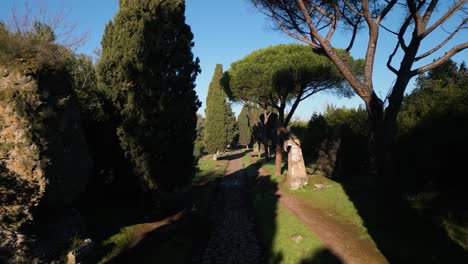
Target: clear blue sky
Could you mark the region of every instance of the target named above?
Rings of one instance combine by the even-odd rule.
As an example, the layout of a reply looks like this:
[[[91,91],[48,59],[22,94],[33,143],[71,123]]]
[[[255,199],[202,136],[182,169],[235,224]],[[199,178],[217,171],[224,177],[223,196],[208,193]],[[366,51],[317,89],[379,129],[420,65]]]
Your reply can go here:
[[[198,77],[196,90],[203,105],[199,112],[204,114],[205,102],[209,83],[212,77],[215,65],[220,62],[226,71],[232,62],[240,59],[254,50],[281,43],[293,43],[293,39],[280,32],[271,29],[271,22],[258,12],[250,5],[248,0],[186,0],[186,12],[187,22],[191,27],[195,37],[195,47],[192,52],[201,60],[202,73]],[[38,13],[41,6],[47,6],[48,14],[52,16],[61,10],[65,10],[68,22],[77,22],[76,33],[89,32],[89,39],[85,45],[76,52],[92,55],[93,50],[100,47],[100,42],[106,23],[113,18],[118,10],[118,0],[0,0],[0,19],[7,20],[10,16],[12,8],[16,5],[18,15],[24,14],[24,3],[29,2],[32,13]],[[394,75],[385,67],[388,52],[393,46],[393,42],[389,41],[388,34],[382,31],[376,61],[374,80],[375,89],[381,97],[385,96],[394,79]],[[300,104],[295,116],[306,121],[314,111],[322,111],[327,104],[343,105],[351,107],[359,105],[362,101],[358,98],[341,99],[325,94],[317,94]],[[363,34],[358,40],[352,53],[354,57],[363,57],[367,39]],[[466,60],[468,52],[464,51],[455,57],[456,61]],[[341,31],[334,39],[336,45],[344,44]],[[466,38],[466,32],[461,32],[454,43]],[[238,113],[241,107],[235,105],[234,110]],[[429,43],[442,36],[436,35]],[[397,16],[390,19],[399,19]]]

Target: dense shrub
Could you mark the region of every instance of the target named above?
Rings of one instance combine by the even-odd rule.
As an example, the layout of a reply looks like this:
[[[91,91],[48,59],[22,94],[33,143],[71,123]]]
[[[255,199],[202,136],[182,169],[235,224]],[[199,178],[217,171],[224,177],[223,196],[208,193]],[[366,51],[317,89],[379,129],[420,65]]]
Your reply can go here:
[[[351,175],[365,168],[367,161],[367,135],[368,131],[367,124],[367,113],[361,108],[355,109],[337,108],[332,106],[328,106],[324,114],[314,114],[306,126],[304,122],[292,122],[290,128],[291,131],[298,136],[302,143],[302,148],[306,162],[311,163],[316,163],[319,169],[326,173],[330,177],[340,177],[344,175]]]
[[[410,191],[428,189],[437,190],[446,201],[451,201],[445,206],[464,206],[462,201],[467,200],[464,189],[468,180],[459,172],[464,171],[464,157],[468,147],[467,137],[468,133],[468,92],[466,88],[468,83],[468,74],[463,64],[458,67],[453,61],[449,62],[419,77],[417,81],[417,88],[409,95],[405,99],[398,119],[399,135],[395,151],[399,167],[398,174],[405,183],[406,190]]]

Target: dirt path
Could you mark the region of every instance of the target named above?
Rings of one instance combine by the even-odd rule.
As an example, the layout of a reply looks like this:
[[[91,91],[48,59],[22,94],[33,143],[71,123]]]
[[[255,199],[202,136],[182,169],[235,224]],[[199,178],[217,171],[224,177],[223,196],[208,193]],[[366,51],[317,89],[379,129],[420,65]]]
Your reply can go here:
[[[367,239],[360,238],[360,234],[356,226],[338,221],[332,212],[328,212],[325,210],[314,208],[300,198],[289,195],[281,190],[282,182],[278,184],[278,190],[277,194],[280,198],[279,199],[281,206],[285,207],[291,213],[309,228],[327,248],[345,264],[384,264],[389,263],[372,242]],[[260,168],[259,176],[265,176],[269,174]]]
[[[235,153],[236,158],[231,160],[220,183],[213,210],[213,217],[214,227],[209,239],[207,247],[203,253],[201,263],[221,263],[225,264],[232,263],[262,263],[262,255],[258,240],[255,233],[255,221],[250,208],[247,180],[243,168],[242,155]]]

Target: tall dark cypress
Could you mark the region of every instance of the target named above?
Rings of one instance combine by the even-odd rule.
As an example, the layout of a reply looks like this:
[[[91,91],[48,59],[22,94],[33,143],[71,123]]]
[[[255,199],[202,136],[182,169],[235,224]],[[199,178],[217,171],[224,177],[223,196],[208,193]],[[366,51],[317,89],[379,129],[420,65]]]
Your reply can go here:
[[[185,22],[185,1],[181,0],[166,1],[162,0],[120,0],[119,5],[120,9],[114,20],[107,25],[102,42],[102,57],[98,67],[100,86],[105,90],[117,117],[117,132],[121,146],[134,166],[136,174],[140,177],[145,187],[150,190],[161,189],[168,191],[190,184],[194,171],[193,142],[196,136],[196,112],[200,105],[194,89],[196,76],[200,71],[198,58],[194,59],[192,51],[193,43],[193,35],[190,28]]]
[[[252,138],[252,125],[249,119],[248,112],[247,113],[248,110],[246,106],[243,106],[243,107],[238,117],[238,122],[237,120],[238,125],[239,135],[239,143],[242,145],[246,146],[246,147],[251,144]]]
[[[206,108],[205,113],[206,117],[205,122],[205,137],[204,139],[206,148],[209,153],[213,153],[224,150],[227,141],[225,119],[226,121],[226,112],[225,105],[227,96],[221,86],[220,81],[223,75],[222,64],[217,64],[214,73],[213,77],[210,83],[206,103]]]

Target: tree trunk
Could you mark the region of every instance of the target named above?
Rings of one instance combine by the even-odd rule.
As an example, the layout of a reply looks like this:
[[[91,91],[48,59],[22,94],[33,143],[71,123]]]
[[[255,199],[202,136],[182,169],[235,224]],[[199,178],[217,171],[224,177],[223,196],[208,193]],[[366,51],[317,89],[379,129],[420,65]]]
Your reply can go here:
[[[385,149],[384,119],[383,103],[377,96],[373,91],[372,95],[368,101],[366,101],[366,107],[368,112],[370,125],[371,127],[370,131],[369,144],[369,167],[370,173],[376,175],[381,176],[383,172],[384,167],[385,155],[386,150]]]
[[[397,117],[400,110],[404,95],[404,91],[408,84],[411,77],[408,75],[400,74],[397,79],[394,86],[392,88],[392,92],[389,98],[389,105],[385,110],[383,128],[384,132],[383,139],[384,147],[382,155],[383,155],[383,162],[380,175],[382,178],[382,183],[386,185],[390,186],[392,180],[394,180],[396,175],[396,163],[394,155],[394,150],[396,142],[397,132]],[[398,184],[393,184],[392,189],[392,193],[398,193]]]
[[[283,150],[279,143],[277,143],[276,145],[276,149],[275,172],[275,176],[280,176],[281,174],[282,156],[282,152]]]
[[[265,139],[263,143],[264,147],[264,152],[266,161],[269,161],[270,155],[269,148],[268,144],[266,140]]]
[[[268,121],[272,113],[273,112],[269,112],[266,110],[264,110],[262,128],[262,140],[263,142],[266,161],[269,161],[270,157],[269,145],[268,144],[267,129]]]
[[[285,128],[283,124],[283,118],[279,117],[278,123],[277,136],[276,146],[275,167],[275,176],[279,176],[283,173],[281,173],[282,161],[282,155],[284,143],[284,138]]]

